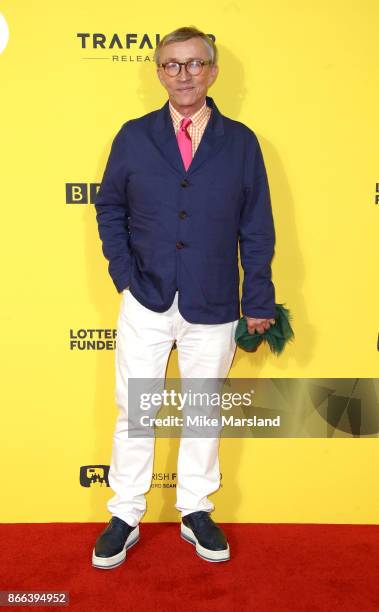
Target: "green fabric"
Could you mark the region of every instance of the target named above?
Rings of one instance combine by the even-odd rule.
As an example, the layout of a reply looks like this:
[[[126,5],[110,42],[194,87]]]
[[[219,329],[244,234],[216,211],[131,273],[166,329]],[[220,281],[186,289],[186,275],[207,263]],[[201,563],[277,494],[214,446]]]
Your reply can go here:
[[[239,320],[235,334],[235,340],[238,346],[243,349],[250,352],[255,351],[260,344],[264,341],[268,343],[272,352],[278,355],[282,352],[287,342],[294,339],[294,333],[290,324],[292,317],[289,310],[282,304],[275,304],[276,311],[275,324],[270,325],[269,329],[260,335],[256,330],[252,335],[248,332],[246,319],[243,317]]]

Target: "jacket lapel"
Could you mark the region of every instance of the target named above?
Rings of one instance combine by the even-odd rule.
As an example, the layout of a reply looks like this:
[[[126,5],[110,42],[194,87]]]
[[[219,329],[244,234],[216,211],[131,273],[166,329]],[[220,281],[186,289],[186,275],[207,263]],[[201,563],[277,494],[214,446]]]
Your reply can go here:
[[[165,160],[181,175],[185,174],[189,176],[195,172],[199,167],[220,150],[225,141],[223,120],[222,116],[212,98],[207,96],[206,102],[212,109],[210,117],[194,157],[186,173],[177,142],[174,128],[169,108],[169,101],[158,111],[153,126],[152,137],[155,144],[160,151]]]

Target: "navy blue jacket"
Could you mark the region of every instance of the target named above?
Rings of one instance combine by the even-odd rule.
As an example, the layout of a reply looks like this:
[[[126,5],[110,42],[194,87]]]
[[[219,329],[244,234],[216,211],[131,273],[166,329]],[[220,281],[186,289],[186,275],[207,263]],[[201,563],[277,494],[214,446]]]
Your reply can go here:
[[[184,167],[178,146],[167,100],[162,108],[124,123],[114,139],[101,184],[95,200],[96,218],[104,255],[109,262],[109,273],[119,293],[129,286],[131,293],[145,307],[158,312],[166,311],[171,305],[178,289],[178,310],[186,320],[192,323],[210,324],[231,322],[240,318],[238,245],[244,274],[241,299],[242,314],[259,318],[275,317],[275,290],[271,278],[271,262],[274,252],[275,234],[267,176],[259,143],[254,132],[242,123],[230,119],[220,113],[212,98],[207,96],[206,101],[212,112],[199,146],[187,171]]]

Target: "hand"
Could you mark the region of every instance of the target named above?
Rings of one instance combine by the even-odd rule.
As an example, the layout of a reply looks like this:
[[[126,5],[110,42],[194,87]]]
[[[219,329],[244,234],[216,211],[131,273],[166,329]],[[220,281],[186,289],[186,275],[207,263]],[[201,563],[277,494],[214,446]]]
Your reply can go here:
[[[260,334],[264,333],[271,325],[275,324],[275,319],[266,319],[249,317],[245,315],[245,317],[249,334],[254,334],[256,330]]]

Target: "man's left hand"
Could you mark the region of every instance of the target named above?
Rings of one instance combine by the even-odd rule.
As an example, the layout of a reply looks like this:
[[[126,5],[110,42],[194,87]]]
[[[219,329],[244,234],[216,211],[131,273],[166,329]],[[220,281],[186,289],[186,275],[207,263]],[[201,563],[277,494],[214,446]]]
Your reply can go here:
[[[259,334],[263,334],[270,326],[275,324],[275,319],[266,319],[249,317],[245,315],[246,322],[248,331],[250,334],[254,334],[256,330]]]

